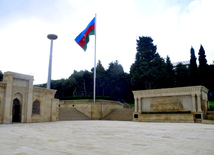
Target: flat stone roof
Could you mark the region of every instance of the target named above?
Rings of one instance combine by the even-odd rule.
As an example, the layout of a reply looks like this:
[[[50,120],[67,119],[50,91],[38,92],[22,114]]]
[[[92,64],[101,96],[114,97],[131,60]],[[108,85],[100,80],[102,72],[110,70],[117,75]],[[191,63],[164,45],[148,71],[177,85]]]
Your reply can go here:
[[[59,121],[57,122],[13,124],[0,124],[0,154],[8,155],[17,154],[23,154],[62,155],[66,154],[95,155],[113,154],[114,155],[131,155],[129,154],[137,155],[148,154],[153,155],[162,154],[164,155],[169,154],[178,155],[183,154],[198,155],[205,154],[207,155],[214,154],[214,125],[191,123],[149,123],[125,121]]]

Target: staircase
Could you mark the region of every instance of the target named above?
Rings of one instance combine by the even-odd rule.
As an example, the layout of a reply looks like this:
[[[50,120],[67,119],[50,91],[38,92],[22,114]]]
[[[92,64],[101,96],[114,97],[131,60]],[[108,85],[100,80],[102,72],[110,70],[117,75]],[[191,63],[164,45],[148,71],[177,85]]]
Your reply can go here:
[[[63,121],[76,120],[91,120],[89,117],[79,111],[74,108],[69,108],[59,107],[59,121]]]
[[[122,104],[127,108],[131,108],[133,107],[128,104],[129,103],[124,102]]]
[[[112,120],[127,121],[132,121],[133,117],[133,114],[134,108],[125,108],[121,109],[115,109],[105,117],[101,120]]]

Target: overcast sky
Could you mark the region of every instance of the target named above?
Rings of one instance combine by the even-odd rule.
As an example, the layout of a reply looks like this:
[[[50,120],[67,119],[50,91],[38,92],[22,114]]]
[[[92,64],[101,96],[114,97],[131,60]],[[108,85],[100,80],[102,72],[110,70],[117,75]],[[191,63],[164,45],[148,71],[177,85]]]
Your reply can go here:
[[[50,51],[50,40],[46,38],[49,33],[58,34],[58,39],[54,41],[53,46],[52,80],[67,78],[72,74],[74,70],[91,70],[94,65],[94,36],[90,36],[90,40],[86,53],[74,40],[79,33],[82,32],[97,13],[97,61],[100,60],[106,70],[111,62],[117,60],[123,67],[125,72],[129,73],[131,65],[135,62],[136,46],[136,39],[140,36],[150,36],[154,40],[154,44],[157,45],[157,51],[163,59],[168,55],[172,62],[187,61],[190,59],[190,49],[193,45],[197,59],[199,49],[201,44],[203,45],[208,63],[211,64],[214,59],[214,23],[213,19],[214,11],[214,0],[0,0],[0,50],[1,54],[0,69],[3,72],[9,71],[32,75],[34,76],[34,84],[47,83],[49,57]]]

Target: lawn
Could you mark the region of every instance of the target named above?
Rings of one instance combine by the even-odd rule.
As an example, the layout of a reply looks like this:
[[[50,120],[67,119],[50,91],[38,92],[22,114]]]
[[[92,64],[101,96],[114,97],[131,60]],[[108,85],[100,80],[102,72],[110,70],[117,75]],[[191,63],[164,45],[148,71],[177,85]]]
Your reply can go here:
[[[214,101],[209,101],[210,107],[212,109],[214,109]]]
[[[62,104],[102,104],[100,103],[105,104],[109,104],[118,105],[119,103],[114,102],[116,103],[112,102],[114,103],[110,102],[106,101],[107,102],[95,102],[97,103],[91,102],[67,102]]]

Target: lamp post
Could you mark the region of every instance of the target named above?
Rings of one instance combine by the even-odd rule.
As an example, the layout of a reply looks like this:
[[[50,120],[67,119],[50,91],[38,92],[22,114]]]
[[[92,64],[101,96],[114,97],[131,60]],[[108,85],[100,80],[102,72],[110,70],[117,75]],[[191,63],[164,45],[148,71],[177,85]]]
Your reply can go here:
[[[48,77],[47,85],[47,89],[50,89],[51,85],[51,77],[52,63],[52,52],[53,40],[57,39],[58,38],[57,35],[53,34],[50,34],[46,37],[51,40],[50,54],[49,61]]]

